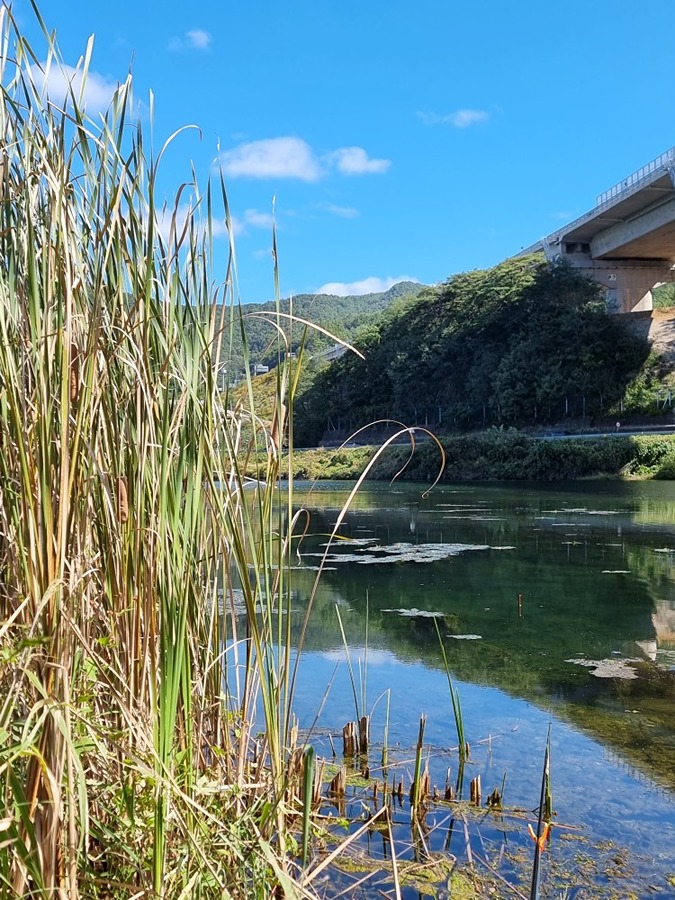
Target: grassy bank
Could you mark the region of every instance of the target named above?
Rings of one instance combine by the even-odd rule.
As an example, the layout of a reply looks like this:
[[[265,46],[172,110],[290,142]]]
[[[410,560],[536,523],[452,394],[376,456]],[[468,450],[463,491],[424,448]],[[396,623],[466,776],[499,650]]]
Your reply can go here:
[[[493,430],[488,432],[441,438],[445,459],[443,463],[439,447],[432,441],[419,442],[411,458],[409,446],[395,445],[387,448],[373,465],[370,478],[390,480],[400,472],[402,479],[433,482],[441,468],[445,481],[498,480],[550,480],[603,477],[675,478],[675,436],[614,436],[593,438],[537,439],[518,432]],[[373,447],[345,447],[294,452],[293,469],[295,477],[305,479],[353,479],[360,476],[377,450]]]

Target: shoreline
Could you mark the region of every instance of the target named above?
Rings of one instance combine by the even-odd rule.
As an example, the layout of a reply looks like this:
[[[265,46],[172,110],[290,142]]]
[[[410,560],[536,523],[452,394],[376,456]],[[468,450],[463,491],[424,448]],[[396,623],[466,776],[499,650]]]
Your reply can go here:
[[[417,441],[413,450],[410,444],[365,445],[293,450],[292,455],[293,477],[300,480],[351,480],[360,478],[369,466],[368,479],[375,480],[433,481],[439,477],[444,482],[501,481],[551,481],[580,479],[675,480],[675,435],[631,434],[554,438],[535,437],[521,432],[492,430],[485,432],[438,437],[433,440]],[[282,460],[283,474],[288,476],[288,454]]]

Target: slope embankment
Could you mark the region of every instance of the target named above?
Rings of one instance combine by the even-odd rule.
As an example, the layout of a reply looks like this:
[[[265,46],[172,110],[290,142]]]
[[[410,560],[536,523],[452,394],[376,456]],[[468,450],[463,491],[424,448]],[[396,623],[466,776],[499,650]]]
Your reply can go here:
[[[668,309],[655,309],[647,312],[633,313],[622,318],[638,336],[649,341],[653,352],[659,355],[665,366],[670,372],[675,373],[675,308]]]

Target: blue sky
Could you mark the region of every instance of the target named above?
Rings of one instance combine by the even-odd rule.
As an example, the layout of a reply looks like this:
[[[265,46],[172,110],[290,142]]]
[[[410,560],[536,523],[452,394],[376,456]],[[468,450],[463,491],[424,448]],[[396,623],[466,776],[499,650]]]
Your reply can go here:
[[[667,43],[674,10],[670,0],[569,0],[562,4],[516,0],[416,0],[195,0],[188,4],[165,0],[42,0],[39,6],[49,28],[55,29],[65,64],[75,67],[90,35],[95,35],[89,112],[95,115],[115,84],[133,71],[136,98],[145,111],[150,90],[154,95],[154,140],[156,147],[183,124],[200,126],[179,136],[164,158],[160,183],[168,203],[194,167],[203,188],[217,159],[223,169],[235,223],[240,295],[244,302],[270,299],[274,293],[271,253],[271,216],[274,202],[282,295],[317,292],[356,293],[384,289],[403,277],[434,284],[459,271],[493,265],[594,206],[595,196],[675,143],[675,77]],[[23,33],[39,48],[41,44],[29,0],[14,0]],[[224,235],[216,240],[216,273],[228,250]]]

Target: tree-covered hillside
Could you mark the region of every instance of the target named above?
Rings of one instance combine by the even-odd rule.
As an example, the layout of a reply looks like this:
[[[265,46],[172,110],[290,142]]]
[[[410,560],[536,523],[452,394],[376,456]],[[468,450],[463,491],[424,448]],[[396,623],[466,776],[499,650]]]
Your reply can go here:
[[[284,314],[292,312],[293,316],[319,326],[339,338],[349,342],[359,327],[375,320],[387,309],[419,294],[425,288],[421,284],[403,280],[385,292],[345,296],[321,294],[304,294],[280,300],[279,311]],[[277,331],[269,315],[276,312],[276,305],[274,301],[263,303],[241,305],[244,318],[249,364],[276,365],[278,358]],[[330,338],[316,329],[310,328],[306,332],[301,324],[295,324],[292,329],[291,351],[296,353],[304,335],[305,347],[309,355],[318,353],[335,343]],[[236,380],[243,371],[245,363],[240,330],[234,329],[232,348],[224,349],[222,363]],[[289,333],[288,320],[284,319],[282,323],[285,331]]]
[[[365,361],[349,353],[319,372],[296,403],[296,437],[302,446],[315,444],[327,428],[352,429],[377,419],[394,418],[410,424],[426,424],[450,430],[492,425],[520,425],[558,421],[567,417],[608,415],[621,408],[622,401],[649,354],[649,345],[628,330],[620,317],[608,315],[597,285],[567,265],[546,263],[540,256],[509,260],[491,269],[458,274],[439,287],[423,291],[412,303],[390,309],[378,320],[361,329],[355,342],[365,356]]]

